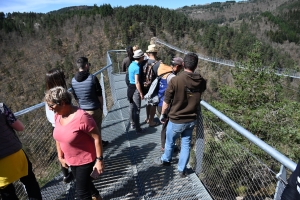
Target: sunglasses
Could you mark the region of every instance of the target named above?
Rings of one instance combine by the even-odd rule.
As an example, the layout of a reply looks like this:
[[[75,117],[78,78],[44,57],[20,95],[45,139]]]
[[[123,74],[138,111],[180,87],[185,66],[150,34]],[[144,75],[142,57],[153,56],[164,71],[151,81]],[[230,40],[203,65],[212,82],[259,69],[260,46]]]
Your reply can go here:
[[[50,105],[48,103],[48,107],[51,107],[49,108],[54,109],[54,105],[60,105],[58,104],[54,103]]]

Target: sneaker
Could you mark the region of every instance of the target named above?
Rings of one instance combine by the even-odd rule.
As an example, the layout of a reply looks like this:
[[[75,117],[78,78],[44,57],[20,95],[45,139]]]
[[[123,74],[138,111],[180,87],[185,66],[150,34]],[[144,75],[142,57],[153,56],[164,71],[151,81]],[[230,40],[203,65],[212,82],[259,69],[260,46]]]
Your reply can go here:
[[[158,158],[154,158],[154,162],[156,165],[163,166],[169,166],[172,164],[169,162],[162,161],[160,157],[156,157]]]
[[[102,146],[105,147],[109,144],[109,141],[102,140]]]
[[[135,129],[135,124],[133,123],[131,123],[131,129]]]
[[[186,172],[184,172],[178,171],[179,175],[181,178],[185,178],[187,176]]]
[[[136,134],[141,134],[146,132],[146,129],[141,128],[139,131],[136,131]]]
[[[73,174],[71,173],[70,172],[68,176],[63,178],[63,182],[66,183],[70,183],[73,179]]]

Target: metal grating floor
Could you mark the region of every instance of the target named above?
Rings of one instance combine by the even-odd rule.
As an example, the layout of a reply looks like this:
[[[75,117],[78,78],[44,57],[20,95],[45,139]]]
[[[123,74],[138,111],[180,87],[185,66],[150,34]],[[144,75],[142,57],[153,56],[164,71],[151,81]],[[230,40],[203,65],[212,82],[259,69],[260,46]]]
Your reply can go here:
[[[118,102],[111,108],[102,124],[102,134],[103,140],[107,140],[111,143],[104,149],[105,168],[105,172],[99,179],[95,181],[95,185],[100,192],[103,199],[120,199],[124,200],[131,199],[168,199],[172,200],[177,199],[187,200],[197,199],[210,200],[212,199],[194,172],[190,168],[189,175],[185,178],[180,178],[177,172],[177,154],[174,158],[170,167],[163,167],[155,166],[152,159],[161,155],[160,146],[160,134],[161,126],[147,128],[146,133],[137,135],[134,130],[131,130],[129,126],[129,104],[127,100],[127,86],[124,80],[125,74],[113,75]],[[74,199],[74,187],[71,187],[65,195],[60,195],[60,199]],[[142,122],[146,115],[144,102],[142,102],[142,106],[140,118]],[[49,196],[44,194],[48,189],[43,187],[43,196]],[[149,127],[145,123],[141,123],[143,128]]]

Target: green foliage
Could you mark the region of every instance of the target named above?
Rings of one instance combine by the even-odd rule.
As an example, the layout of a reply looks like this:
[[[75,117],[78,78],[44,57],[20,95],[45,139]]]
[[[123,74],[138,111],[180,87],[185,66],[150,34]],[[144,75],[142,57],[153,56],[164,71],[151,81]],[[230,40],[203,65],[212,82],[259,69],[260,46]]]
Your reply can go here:
[[[299,150],[295,151],[293,146],[289,146],[292,144],[294,145],[298,143],[300,138],[298,133],[300,129],[298,121],[300,117],[300,104],[287,98],[283,89],[280,76],[275,75],[274,70],[274,66],[266,67],[262,67],[262,45],[260,42],[256,42],[248,55],[248,60],[242,63],[235,69],[231,71],[234,79],[234,86],[230,87],[223,85],[219,87],[220,96],[223,97],[221,101],[212,103],[217,109],[222,111],[226,115],[245,128],[282,152],[286,153],[293,159],[295,159],[296,154]],[[258,153],[259,153],[258,149],[254,148],[252,149]],[[247,141],[240,140],[243,143],[247,143]]]
[[[254,109],[261,106],[268,102],[278,102],[278,95],[280,94],[281,86],[278,79],[281,78],[273,73],[268,73],[272,68],[272,66],[267,68],[262,67],[263,65],[261,55],[261,44],[255,43],[253,50],[248,55],[249,60],[246,62],[242,62],[240,66],[235,70],[233,72],[236,88],[221,88],[221,95],[227,100],[226,102],[237,108],[246,106],[251,109]]]
[[[272,41],[280,43],[282,43],[287,40],[290,42],[294,42],[298,45],[300,41],[300,37],[299,33],[300,31],[299,22],[300,14],[300,10],[292,10],[291,12],[285,13],[282,14],[278,16],[274,16],[271,12],[266,12],[262,13],[262,16],[267,17],[269,21],[270,21],[276,25],[277,25],[279,29],[274,31],[270,30],[266,32],[269,37],[270,37]]]
[[[110,4],[103,4],[103,5],[99,7],[99,14],[103,17],[105,17],[113,15],[113,11],[114,11]]]

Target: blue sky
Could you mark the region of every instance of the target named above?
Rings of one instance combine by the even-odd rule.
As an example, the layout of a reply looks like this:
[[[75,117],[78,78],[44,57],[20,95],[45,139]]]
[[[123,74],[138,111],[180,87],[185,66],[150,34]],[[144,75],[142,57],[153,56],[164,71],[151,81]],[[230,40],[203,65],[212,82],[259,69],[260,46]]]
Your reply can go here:
[[[227,0],[202,0],[198,1],[194,0],[175,0],[171,1],[165,0],[140,1],[134,0],[101,0],[97,1],[87,0],[84,1],[80,0],[0,0],[0,12],[4,12],[5,14],[9,12],[29,12],[46,13],[50,11],[57,10],[66,7],[83,5],[92,6],[96,3],[98,7],[103,4],[109,4],[113,7],[121,6],[124,7],[137,4],[142,5],[155,5],[166,8],[173,9],[179,8],[184,6],[199,5],[203,5],[208,3],[217,2],[224,2]]]

